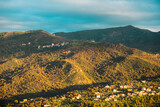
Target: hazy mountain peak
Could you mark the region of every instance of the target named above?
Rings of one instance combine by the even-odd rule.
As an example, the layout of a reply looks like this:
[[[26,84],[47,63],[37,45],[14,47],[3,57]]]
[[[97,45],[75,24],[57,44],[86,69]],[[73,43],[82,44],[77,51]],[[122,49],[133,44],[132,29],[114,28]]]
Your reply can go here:
[[[127,26],[124,27],[136,28],[135,27],[131,25],[127,25]]]
[[[77,40],[93,40],[97,42],[108,42],[116,44],[118,44],[120,43],[133,48],[137,48],[146,51],[151,52],[152,49],[152,52],[157,52],[157,50],[160,45],[159,46],[160,40],[159,33],[154,32],[144,29],[140,29],[142,28],[135,27],[131,25],[127,25],[127,26],[118,27],[103,29],[89,30],[81,31],[66,33],[54,33],[58,36],[64,37],[68,39]],[[154,47],[155,45],[156,43],[156,47]]]

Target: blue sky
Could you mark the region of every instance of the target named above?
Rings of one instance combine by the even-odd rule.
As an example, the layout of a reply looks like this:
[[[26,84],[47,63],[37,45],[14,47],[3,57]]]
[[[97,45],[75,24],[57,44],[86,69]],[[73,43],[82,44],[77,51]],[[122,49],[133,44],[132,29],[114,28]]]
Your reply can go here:
[[[58,32],[68,32],[81,30],[96,29],[112,27],[119,26],[132,25],[137,27],[149,29],[153,31],[160,31],[160,0],[0,0],[0,32],[9,31],[20,31],[35,30],[42,29],[51,33]]]

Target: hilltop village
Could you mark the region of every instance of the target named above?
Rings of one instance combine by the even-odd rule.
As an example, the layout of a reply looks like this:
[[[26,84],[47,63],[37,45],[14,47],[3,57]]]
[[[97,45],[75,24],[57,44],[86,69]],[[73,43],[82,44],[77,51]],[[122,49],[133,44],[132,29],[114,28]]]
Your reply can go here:
[[[53,43],[45,45],[38,45],[37,48],[38,50],[47,48],[58,47],[62,47],[69,44],[69,42],[63,42],[61,43]],[[22,43],[21,46],[33,45],[32,44],[31,42],[30,42],[26,43]]]

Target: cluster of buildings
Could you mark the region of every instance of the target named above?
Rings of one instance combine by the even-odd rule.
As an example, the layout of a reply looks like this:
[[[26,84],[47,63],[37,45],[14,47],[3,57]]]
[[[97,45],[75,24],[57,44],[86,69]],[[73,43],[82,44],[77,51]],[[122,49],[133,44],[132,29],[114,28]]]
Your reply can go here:
[[[59,47],[64,46],[69,44],[69,42],[61,42],[63,43],[58,43],[54,44],[56,43],[51,43],[50,45],[46,45],[40,46],[39,44],[38,49],[50,48],[53,47]]]
[[[150,85],[146,86],[148,85],[143,85],[137,88],[137,87],[129,85],[106,85],[105,87],[101,87],[101,89],[104,91],[97,92],[99,91],[95,92],[91,92],[90,94],[90,98],[95,101],[100,101],[98,100],[105,101],[117,101],[123,99],[121,98],[130,97],[138,96],[149,95],[147,96],[156,95],[160,95],[160,88],[159,84],[158,86],[153,85],[155,86]],[[61,102],[67,99],[78,100],[80,100],[83,96],[83,98],[87,97],[81,93],[80,95],[80,93],[78,94],[77,95],[73,97],[72,95],[72,97],[68,96],[69,97],[62,96],[61,98],[55,99],[55,101],[60,102]],[[33,99],[28,100],[26,99],[22,99],[24,100],[19,102],[22,104],[22,103],[26,103],[35,100]],[[50,104],[46,104],[46,105],[43,106],[45,107],[51,107],[51,105]],[[140,81],[144,84],[145,84],[148,82],[146,81]],[[42,97],[41,99],[43,99]]]
[[[106,85],[106,86],[102,88],[102,89],[106,90],[102,92],[95,92],[95,93],[91,95],[93,100],[97,101],[101,100],[108,101],[117,101],[121,99],[121,98],[128,97],[140,96],[147,95],[149,96],[154,95],[160,95],[160,86],[149,86],[138,88],[133,87],[135,86],[125,85]],[[81,95],[80,94],[77,96],[75,96],[71,99],[73,100],[77,100],[81,99]],[[140,81],[143,83],[148,83],[145,81]],[[83,97],[85,96],[83,95],[82,95]],[[154,91],[157,90],[159,91]]]
[[[31,45],[31,42],[27,42],[29,43],[22,43],[21,46]]]
[[[23,101],[18,102],[21,104],[33,101],[35,99],[32,98],[30,99],[23,99]]]
[[[151,96],[152,95],[160,95],[160,88],[160,87],[156,87],[157,90],[159,90],[158,92],[152,90],[155,90],[152,88],[154,88],[153,86],[143,87],[140,89],[133,88],[133,86],[125,85],[118,86],[114,85],[107,85],[102,89],[108,89],[108,92],[106,93],[95,92],[95,94],[96,98],[93,100],[97,101],[103,97],[104,98],[105,96],[105,99],[103,100],[108,101],[116,101],[120,98],[127,97],[140,96],[147,95]],[[146,83],[146,81],[142,81],[142,83]]]
[[[30,102],[36,100],[32,98],[30,99],[23,99],[23,101],[18,102],[21,104]],[[52,105],[50,104],[44,104],[43,107],[52,107]],[[41,100],[43,100],[43,97],[41,97]]]
[[[41,45],[43,46],[39,45],[38,46],[38,47],[36,48],[41,49],[55,47],[61,47],[69,44],[69,42],[63,42],[61,43],[52,43],[49,45]],[[29,43],[22,43],[21,46],[24,46],[31,45],[31,42],[27,42]]]

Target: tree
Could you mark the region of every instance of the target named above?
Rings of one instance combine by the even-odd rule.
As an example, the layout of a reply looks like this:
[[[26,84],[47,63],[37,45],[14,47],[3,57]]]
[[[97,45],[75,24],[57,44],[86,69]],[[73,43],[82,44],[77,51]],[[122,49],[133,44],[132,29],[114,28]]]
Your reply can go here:
[[[18,102],[18,100],[14,100],[14,103],[17,104]]]

